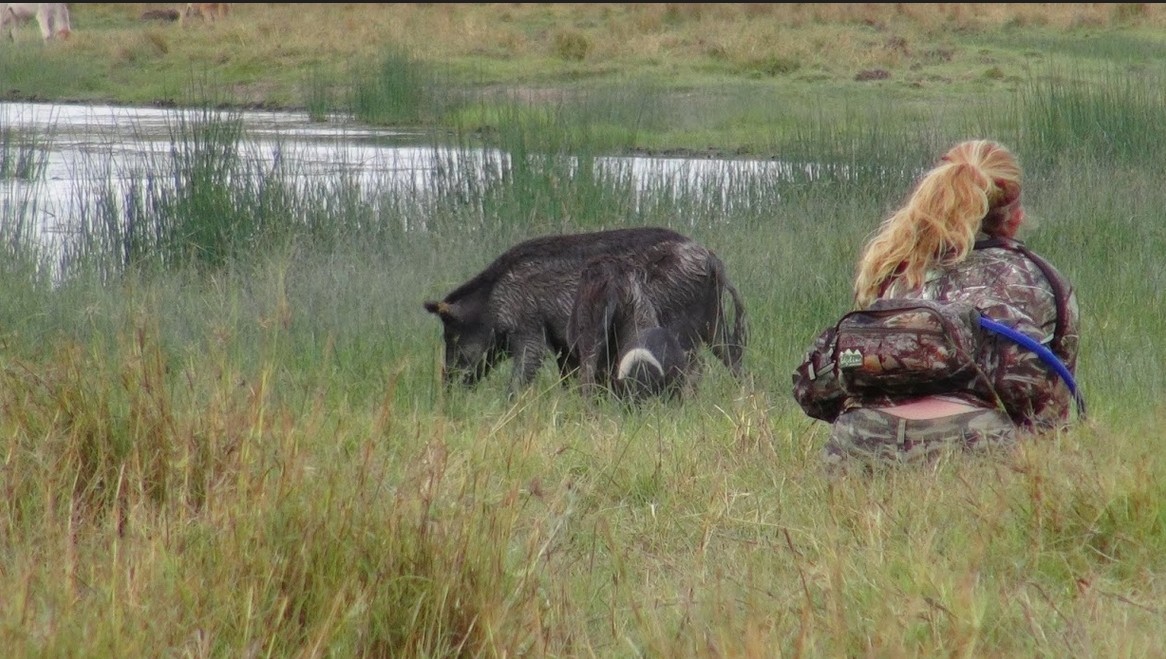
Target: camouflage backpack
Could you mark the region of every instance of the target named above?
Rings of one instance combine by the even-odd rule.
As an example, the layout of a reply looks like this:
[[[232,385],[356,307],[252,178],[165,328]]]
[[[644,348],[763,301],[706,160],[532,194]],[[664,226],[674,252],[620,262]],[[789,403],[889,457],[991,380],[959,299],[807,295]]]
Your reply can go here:
[[[980,373],[977,359],[984,343],[979,310],[967,303],[909,299],[878,299],[868,309],[847,312],[836,324],[824,329],[793,374],[793,396],[808,416],[831,422],[842,412],[848,398],[871,400],[920,396],[973,388]]]
[[[834,359],[840,385],[846,394],[860,398],[884,396],[913,396],[955,391],[970,386],[980,372],[976,362],[983,336],[978,309],[967,303],[906,299],[878,299],[869,308],[846,313],[836,325]]]

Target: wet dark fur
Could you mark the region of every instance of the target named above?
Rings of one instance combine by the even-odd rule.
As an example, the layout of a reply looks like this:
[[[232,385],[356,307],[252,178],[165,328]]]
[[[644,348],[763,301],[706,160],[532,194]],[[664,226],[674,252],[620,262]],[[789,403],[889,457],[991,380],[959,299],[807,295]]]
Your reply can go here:
[[[585,395],[592,395],[598,387],[607,387],[611,385],[621,350],[620,346],[631,343],[641,330],[659,324],[655,306],[646,293],[648,272],[625,257],[606,254],[591,259],[583,267],[566,330],[567,341],[578,364],[580,385]]]
[[[686,381],[700,367],[696,353],[701,345],[708,345],[735,374],[739,374],[745,334],[743,305],[737,291],[727,279],[723,263],[712,253],[701,248],[696,252],[641,266],[626,258],[609,254],[593,258],[583,269],[567,327],[568,341],[579,364],[580,385],[585,395],[591,395],[600,387],[613,387],[619,359],[635,347],[648,347],[643,341],[651,339],[656,350],[675,347],[675,369],[668,371],[668,386]],[[731,327],[725,315],[724,298],[726,293],[734,300],[736,323]],[[662,353],[654,357],[673,357]]]
[[[675,331],[692,344],[708,343],[734,372],[738,374],[745,337],[744,312],[739,294],[725,280],[723,264],[710,252],[682,234],[661,228],[634,228],[591,233],[546,236],[526,241],[509,249],[477,275],[448,294],[441,302],[427,301],[423,306],[442,319],[445,345],[444,380],[475,384],[506,356],[515,360],[510,382],[511,393],[530,383],[548,352],[555,355],[562,376],[578,368],[579,360],[567,338],[567,328],[582,270],[594,256],[614,255],[649,274],[644,286],[662,322],[673,322]],[[714,303],[720,308],[720,289],[731,293],[736,309],[734,326],[729,329],[719,311],[712,315],[719,320],[709,325],[707,312],[690,319],[694,308],[707,309]]]

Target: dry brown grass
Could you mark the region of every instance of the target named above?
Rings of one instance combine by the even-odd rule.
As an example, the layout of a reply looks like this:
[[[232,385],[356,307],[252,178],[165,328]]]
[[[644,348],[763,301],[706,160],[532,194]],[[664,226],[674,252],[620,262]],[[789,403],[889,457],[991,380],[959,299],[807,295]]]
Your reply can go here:
[[[214,21],[159,22],[140,19],[144,12],[178,8],[177,4],[78,4],[73,8],[74,38],[54,47],[64,70],[93,69],[87,76],[98,81],[60,92],[71,99],[104,98],[128,103],[152,102],[186,86],[191,72],[208,72],[240,94],[240,101],[277,105],[298,104],[303,95],[295,89],[310,74],[343,80],[355,65],[376,62],[387,52],[405,52],[416,59],[446,67],[449,74],[471,83],[533,85],[650,76],[667,84],[699,84],[710,77],[721,80],[833,81],[848,84],[863,70],[888,70],[896,81],[915,86],[1017,76],[1049,42],[1049,58],[1073,47],[1082,31],[1134,31],[1154,41],[1154,30],[1166,26],[1166,7],[1155,4],[925,4],[855,3],[833,4],[517,4],[236,4],[227,17]],[[1019,29],[1037,40],[1013,43],[996,33]],[[42,96],[62,86],[42,85],[43,89],[23,90]],[[31,44],[37,40],[24,33],[19,41]],[[1072,52],[1073,57],[1091,57],[1090,53]]]
[[[805,52],[828,58],[854,58],[881,37],[894,36],[907,41],[955,32],[984,32],[1011,26],[1032,26],[1064,31],[1085,27],[1111,27],[1135,24],[1148,27],[1166,26],[1166,5],[1142,3],[1108,4],[965,3],[687,4],[514,4],[284,4],[237,4],[228,18],[215,25],[190,24],[187,31],[218,31],[223,41],[248,45],[254,57],[302,54],[321,58],[374,55],[390,42],[406,46],[422,57],[441,60],[471,57],[540,57],[553,53],[556,36],[568,30],[589,40],[593,57],[600,59],[699,58],[720,50],[752,54],[769,51]],[[84,15],[95,12],[131,19],[147,10],[175,6],[155,4],[77,6],[79,29],[84,30]]]

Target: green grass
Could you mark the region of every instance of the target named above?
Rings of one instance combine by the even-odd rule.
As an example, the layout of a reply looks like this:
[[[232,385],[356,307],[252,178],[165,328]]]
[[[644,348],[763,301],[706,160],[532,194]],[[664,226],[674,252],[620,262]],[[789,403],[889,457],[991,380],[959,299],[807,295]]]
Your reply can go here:
[[[780,157],[782,143],[820,113],[845,122],[849,112],[886,104],[899,119],[908,114],[924,125],[975,123],[1031,80],[1058,85],[1060,72],[1073,71],[1084,79],[1161,77],[1165,10],[1154,5],[723,5],[516,5],[500,8],[483,5],[237,5],[226,21],[183,25],[140,20],[143,4],[85,4],[72,8],[74,36],[66,42],[41,44],[32,25],[20,30],[14,42],[0,44],[0,98],[195,106],[206,99],[189,95],[192,81],[209,80],[222,94],[215,106],[303,108],[316,120],[334,113],[397,125],[419,125],[441,131],[488,131],[513,100],[587,115],[608,134],[608,150],[690,151]],[[862,81],[860,71],[884,71],[889,78]],[[637,93],[639,104],[618,96]]]
[[[954,118],[898,113],[881,101],[799,108],[803,120],[768,135],[766,145],[794,164],[786,178],[727,170],[707,181],[634,190],[627,173],[599,174],[592,166],[607,150],[657,128],[668,103],[636,83],[587,96],[589,103],[536,108],[513,102],[475,110],[500,154],[480,161],[476,128],[455,131],[426,195],[340,177],[309,186],[293,167],[254,168],[233,111],[204,109],[172,127],[173,148],[138,175],[143,184],[125,194],[100,170],[61,257],[16,240],[0,273],[0,514],[0,642],[12,656],[100,655],[583,656],[1154,656],[1161,653],[1166,470],[1160,428],[1166,417],[1166,322],[1161,319],[1163,160],[1155,141],[1134,138],[1164,120],[1155,83],[1110,78],[1093,87],[1038,82]],[[973,127],[1014,147],[1026,168],[1027,240],[1075,282],[1083,314],[1079,382],[1091,406],[1088,421],[999,457],[953,457],[927,468],[827,479],[817,457],[827,429],[804,416],[789,395],[790,374],[813,336],[848,307],[853,264],[865,236],[904,198],[922,168]],[[533,388],[511,403],[505,398],[506,367],[470,392],[438,385],[439,327],[420,302],[443,295],[517,240],[541,233],[646,224],[676,227],[718,251],[748,305],[753,330],[742,384],[710,363],[696,398],[681,405],[657,402],[635,412],[611,403],[591,409],[544,368]],[[1107,141],[1061,139],[1101,121]],[[20,226],[20,206],[4,209],[3,227]]]

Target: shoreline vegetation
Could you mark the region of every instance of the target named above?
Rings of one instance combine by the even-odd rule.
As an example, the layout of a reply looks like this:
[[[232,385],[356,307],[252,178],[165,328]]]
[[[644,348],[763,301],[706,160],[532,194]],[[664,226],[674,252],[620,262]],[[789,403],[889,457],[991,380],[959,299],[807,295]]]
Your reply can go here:
[[[1148,4],[1032,5],[237,5],[217,23],[145,24],[140,14],[173,5],[73,5],[73,39],[43,45],[32,26],[0,45],[0,98],[192,107],[172,124],[169,148],[150,152],[128,171],[111,171],[101,151],[125,146],[92,143],[58,231],[39,233],[26,191],[43,183],[54,135],[14,131],[0,110],[0,585],[0,644],[10,656],[787,656],[1162,656],[1166,585],[1166,358],[1165,273],[1166,113],[1164,6]],[[996,138],[1016,152],[1025,171],[1026,241],[1074,282],[1083,315],[1078,380],[1091,416],[1003,455],[952,455],[930,466],[827,478],[818,459],[827,428],[807,418],[790,397],[790,374],[815,334],[848,308],[854,260],[864,239],[943,150],[966,137]],[[439,298],[516,242],[540,234],[647,225],[675,228],[715,250],[744,299],[751,326],[742,383],[709,365],[694,397],[681,403],[588,406],[547,367],[516,400],[505,398],[506,363],[472,391],[440,386],[441,329],[421,301]],[[444,144],[425,190],[372,184],[350,174],[310,178],[287,162],[256,168],[238,116],[239,107],[304,108],[312,117],[424,128]],[[726,166],[719,176],[637,187],[628,173],[596,167],[600,155],[641,152],[779,159],[791,165],[779,176]]]
[[[640,96],[638,131],[611,147],[624,152],[765,155],[761,146],[817,120],[880,106],[921,119],[949,114],[947,121],[964,121],[985,104],[1007,103],[1020,87],[1053,81],[1088,82],[1115,76],[1161,76],[1166,58],[1166,7],[1150,3],[1082,4],[697,4],[237,4],[225,18],[158,22],[143,18],[179,4],[81,4],[72,8],[73,38],[43,45],[33,24],[17,29],[12,43],[0,44],[0,99],[168,107],[181,106],[305,110],[322,120],[334,113],[372,123],[491,133],[501,114],[516,105],[543,109],[574,105],[596,108]]]

